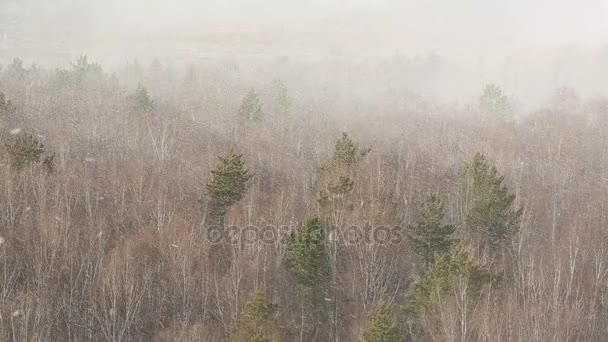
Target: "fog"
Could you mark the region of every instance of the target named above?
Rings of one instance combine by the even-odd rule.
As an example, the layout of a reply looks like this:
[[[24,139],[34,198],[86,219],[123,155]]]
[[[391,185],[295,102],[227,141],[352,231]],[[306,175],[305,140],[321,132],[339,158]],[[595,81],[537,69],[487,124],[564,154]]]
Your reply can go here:
[[[285,0],[253,1],[136,0],[82,1],[70,0],[46,1],[20,0],[17,11],[24,37],[21,43],[0,51],[0,61],[7,61],[16,56],[43,65],[59,65],[82,54],[107,66],[117,66],[136,58],[147,63],[156,58],[168,65],[181,66],[211,59],[239,59],[244,66],[254,58],[289,57],[293,60],[309,61],[339,59],[347,63],[372,63],[397,56],[413,59],[432,55],[442,60],[441,83],[430,91],[423,89],[418,90],[451,102],[472,95],[485,83],[498,83],[524,105],[538,105],[555,87],[566,86],[577,87],[583,96],[596,96],[607,91],[605,79],[608,74],[608,0],[507,1],[467,0],[463,1],[363,0],[350,1],[326,0],[299,1]]]
[[[156,341],[271,342],[606,341],[608,321],[608,0],[349,0],[123,1],[0,0],[0,341]]]
[[[46,1],[23,0],[28,23],[43,31],[78,32],[151,33],[195,34],[219,29],[238,30],[275,30],[279,33],[329,32],[336,31],[352,35],[350,39],[357,39],[356,34],[363,32],[373,33],[390,48],[409,50],[434,49],[441,53],[458,53],[471,49],[473,54],[491,55],[495,48],[516,48],[533,45],[548,46],[558,44],[596,44],[605,42],[608,35],[608,3],[604,0],[591,0],[571,1],[567,0],[503,1],[466,0],[462,1],[364,0],[349,1],[327,0],[298,1],[290,0],[256,1],[252,0],[212,1],[179,0],[173,1],[149,0],[112,0],[103,2],[70,0]]]

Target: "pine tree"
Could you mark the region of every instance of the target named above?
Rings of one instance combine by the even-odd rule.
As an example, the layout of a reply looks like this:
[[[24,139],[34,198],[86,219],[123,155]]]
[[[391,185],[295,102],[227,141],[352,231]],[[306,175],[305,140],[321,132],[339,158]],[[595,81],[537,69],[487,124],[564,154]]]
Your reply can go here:
[[[501,89],[497,86],[493,84],[490,84],[485,86],[483,93],[479,100],[479,107],[481,112],[485,114],[494,116],[504,118],[508,115],[510,109],[510,105],[507,97],[503,93]]]
[[[354,187],[356,175],[356,164],[370,152],[370,148],[360,148],[358,144],[353,141],[348,134],[344,132],[336,141],[334,147],[334,152],[331,160],[325,162],[320,165],[317,171],[318,176],[317,181],[317,186],[319,194],[318,202],[323,211],[329,211],[336,202],[352,191]]]
[[[232,259],[231,250],[227,245],[229,242],[225,240],[225,231],[224,223],[227,210],[231,206],[240,200],[244,195],[248,189],[253,175],[247,168],[241,154],[237,154],[231,148],[225,156],[219,157],[220,161],[211,172],[211,178],[206,185],[208,194],[210,198],[208,205],[208,212],[205,220],[205,224],[208,234],[218,235],[221,239],[213,243],[210,247],[208,256],[212,265],[216,267],[216,270],[223,272],[229,268]]]
[[[245,162],[242,155],[235,153],[231,148],[226,155],[218,158],[220,161],[211,172],[211,178],[206,187],[212,203],[223,211],[241,199],[250,186],[250,181],[254,175],[246,168]]]
[[[459,280],[466,280],[469,284],[467,288],[471,294],[478,293],[483,286],[490,283],[495,280],[495,276],[483,266],[476,263],[470,258],[467,244],[461,240],[455,240],[452,244],[449,255],[436,255],[433,263],[426,269],[422,278],[412,283],[406,299],[406,303],[402,308],[410,318],[414,318],[423,313],[435,303],[439,302],[445,296],[452,293],[452,289]]]
[[[42,164],[48,172],[53,171],[54,165],[54,154],[47,154],[44,144],[40,140],[39,138],[32,134],[19,134],[13,143],[5,145],[7,149],[10,159],[12,168],[18,171],[32,164]]]
[[[293,232],[290,236],[287,245],[286,262],[289,271],[297,280],[301,284],[308,287],[313,287],[318,285],[327,279],[330,271],[328,259],[324,245],[325,229],[323,224],[320,219],[315,217],[308,220],[297,232]]]
[[[100,65],[96,63],[89,63],[88,59],[86,55],[82,55],[74,62],[69,62],[72,69],[70,72],[72,79],[74,85],[79,85],[84,80],[87,75],[96,74],[98,75],[102,73],[102,69]]]
[[[154,107],[154,102],[148,93],[148,89],[140,84],[139,83],[134,94],[130,95],[130,99],[135,109],[145,112],[151,111]]]
[[[90,63],[86,55],[82,55],[73,62],[70,62],[70,69],[57,69],[52,79],[52,83],[57,87],[65,87],[75,89],[80,87],[84,84],[86,80],[100,80],[103,76],[103,71],[100,65],[96,63]]]
[[[370,324],[366,331],[363,333],[362,342],[400,342],[399,329],[394,317],[392,309],[388,304],[380,304],[373,312],[370,318]]]
[[[370,149],[360,149],[358,144],[357,144],[351,139],[347,133],[343,132],[340,138],[335,143],[333,159],[336,162],[341,163],[345,165],[351,166],[355,164],[360,158],[365,156],[369,153]]]
[[[288,116],[292,103],[292,99],[289,95],[288,90],[284,83],[280,80],[276,80],[273,84],[273,96],[275,104],[275,108],[276,114],[283,116]]]
[[[443,255],[449,252],[451,242],[451,238],[456,226],[448,224],[443,224],[443,220],[444,216],[443,211],[444,206],[441,200],[435,195],[431,193],[427,198],[418,220],[417,225],[411,228],[411,233],[409,237],[414,251],[421,257],[426,266],[431,264],[435,255]]]
[[[11,100],[7,99],[5,94],[2,92],[0,92],[0,117],[4,117],[12,115],[16,110],[16,107],[12,104]]]
[[[246,304],[238,320],[233,323],[230,329],[229,335],[225,342],[264,342],[279,341],[276,332],[272,332],[271,319],[277,309],[277,305],[273,303],[267,303],[265,290],[262,289],[257,291],[253,299]]]
[[[14,58],[11,64],[8,65],[4,72],[6,76],[10,79],[17,80],[22,80],[26,77],[27,73],[27,71],[23,66],[23,62],[22,60],[18,58]]]
[[[239,116],[248,119],[252,121],[260,121],[264,114],[262,109],[262,105],[258,95],[253,88],[245,97],[242,102],[238,112]]]
[[[499,176],[496,167],[489,165],[485,157],[478,152],[471,161],[465,165],[465,173],[469,178],[472,184],[472,206],[466,218],[466,228],[475,238],[479,239],[480,245],[494,250],[502,244],[509,241],[518,231],[522,212],[522,208],[515,208],[515,195],[509,193],[508,189],[504,182],[504,176]]]

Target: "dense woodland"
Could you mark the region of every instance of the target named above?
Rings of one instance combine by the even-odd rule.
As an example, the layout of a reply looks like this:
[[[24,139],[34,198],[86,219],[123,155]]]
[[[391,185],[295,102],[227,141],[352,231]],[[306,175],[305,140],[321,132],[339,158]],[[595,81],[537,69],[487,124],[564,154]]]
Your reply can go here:
[[[148,66],[135,61],[112,71],[81,57],[64,68],[43,68],[16,60],[0,69],[0,336],[1,341],[499,341],[603,341],[608,330],[608,98],[580,99],[573,88],[558,88],[541,109],[523,112],[498,84],[480,85],[479,97],[458,103],[442,103],[410,90],[426,75],[433,75],[428,64],[413,65],[402,79],[395,64],[349,70],[333,64],[334,73],[326,73],[320,63],[299,63],[283,59],[248,65],[230,61],[200,63],[182,70],[155,62]]]

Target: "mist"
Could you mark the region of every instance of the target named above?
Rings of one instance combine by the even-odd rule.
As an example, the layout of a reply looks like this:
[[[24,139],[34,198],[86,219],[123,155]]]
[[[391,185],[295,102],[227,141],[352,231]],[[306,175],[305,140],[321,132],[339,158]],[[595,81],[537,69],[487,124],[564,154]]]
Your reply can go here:
[[[161,341],[264,342],[605,341],[608,319],[608,0],[457,0],[280,0],[194,1],[129,0],[87,1],[0,0],[0,341]]]
[[[556,88],[563,86],[577,87],[583,96],[595,96],[608,90],[603,81],[607,74],[608,2],[600,0],[567,1],[487,1],[477,0],[457,1],[365,1],[267,1],[242,0],[238,1],[108,1],[104,2],[63,0],[53,2],[24,0],[19,7],[26,44],[2,50],[0,60],[8,61],[17,55],[27,61],[41,64],[58,65],[85,53],[93,60],[116,66],[136,58],[147,63],[157,59],[174,66],[182,66],[213,58],[239,59],[245,64],[261,56],[269,59],[279,56],[288,56],[296,60],[310,61],[339,59],[347,63],[373,63],[400,56],[412,59],[435,55],[442,61],[441,84],[431,90],[419,89],[449,102],[472,96],[486,83],[497,83],[528,107],[537,105]]]

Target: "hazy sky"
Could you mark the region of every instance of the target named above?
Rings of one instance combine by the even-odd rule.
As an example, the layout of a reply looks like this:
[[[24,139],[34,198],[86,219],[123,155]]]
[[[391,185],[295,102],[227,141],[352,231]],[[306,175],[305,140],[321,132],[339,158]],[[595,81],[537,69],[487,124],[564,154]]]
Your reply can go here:
[[[27,13],[32,30],[76,32],[92,30],[97,32],[148,33],[171,32],[193,34],[215,30],[258,31],[278,29],[282,32],[338,32],[351,35],[350,39],[356,40],[359,33],[378,36],[400,48],[443,51],[473,48],[485,53],[497,46],[513,48],[562,44],[605,45],[608,41],[608,0],[355,0],[121,0],[94,1],[90,0],[21,0],[29,2]]]

